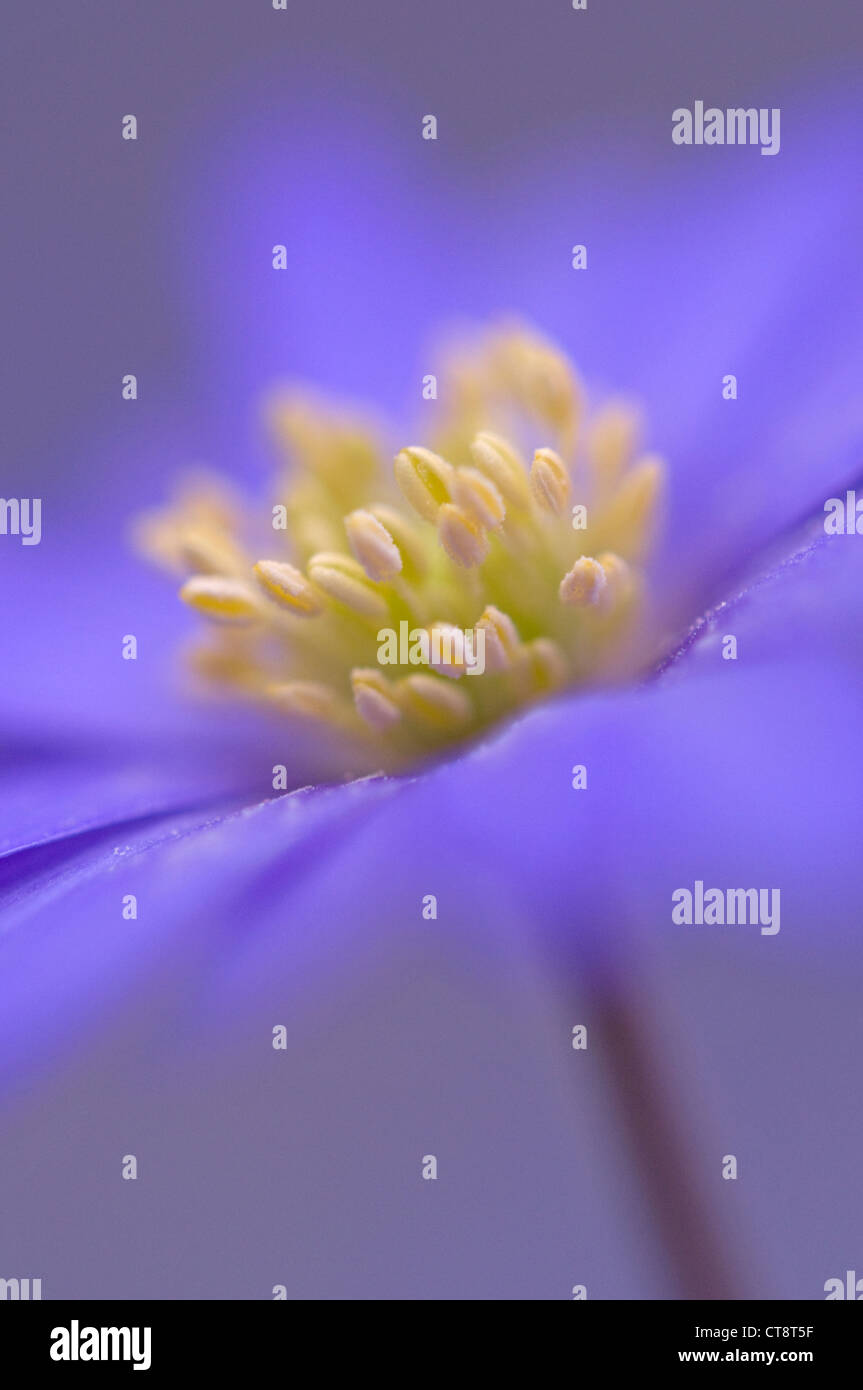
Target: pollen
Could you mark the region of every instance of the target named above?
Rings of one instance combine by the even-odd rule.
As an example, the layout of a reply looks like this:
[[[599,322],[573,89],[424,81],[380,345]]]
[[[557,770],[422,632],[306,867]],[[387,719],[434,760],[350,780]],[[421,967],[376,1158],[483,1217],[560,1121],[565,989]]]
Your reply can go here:
[[[528,329],[505,326],[456,345],[439,366],[440,399],[424,413],[419,445],[387,444],[378,424],[296,389],[271,396],[266,415],[279,466],[270,496],[248,504],[217,480],[199,475],[183,486],[173,504],[138,521],[136,542],[152,559],[182,578],[181,598],[199,621],[190,663],[198,681],[347,742],[351,770],[399,768],[478,734],[523,708],[567,688],[583,689],[636,675],[650,646],[647,570],[661,505],[665,464],[640,448],[644,422],[633,404],[615,399],[594,404],[579,375],[555,345]]]

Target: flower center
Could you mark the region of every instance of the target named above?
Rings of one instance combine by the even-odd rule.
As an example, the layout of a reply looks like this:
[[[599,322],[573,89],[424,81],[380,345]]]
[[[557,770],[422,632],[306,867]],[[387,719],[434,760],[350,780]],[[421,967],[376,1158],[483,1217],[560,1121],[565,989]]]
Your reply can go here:
[[[446,359],[428,445],[400,448],[389,478],[373,430],[307,397],[280,394],[270,403],[270,425],[286,464],[273,506],[256,514],[214,479],[185,486],[169,509],[141,518],[137,536],[149,555],[185,577],[179,596],[206,620],[206,634],[193,653],[194,668],[205,680],[278,710],[316,722],[350,741],[352,766],[396,766],[477,732],[560,687],[592,685],[635,670],[643,650],[644,581],[640,570],[652,533],[664,464],[638,451],[638,415],[617,400],[591,411],[576,372],[555,348],[532,333],[504,327]]]

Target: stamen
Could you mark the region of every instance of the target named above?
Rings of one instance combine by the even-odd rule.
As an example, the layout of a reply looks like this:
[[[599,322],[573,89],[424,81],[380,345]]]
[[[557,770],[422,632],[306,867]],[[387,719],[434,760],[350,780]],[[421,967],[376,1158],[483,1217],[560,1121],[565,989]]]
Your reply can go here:
[[[369,668],[354,668],[349,675],[356,709],[359,715],[368,725],[381,732],[386,731],[401,720],[402,714],[397,701],[396,690],[380,671]]]
[[[588,454],[601,485],[606,488],[613,486],[631,458],[636,445],[640,425],[638,413],[626,402],[611,402],[597,413],[589,431]]]
[[[556,516],[562,515],[566,509],[570,493],[570,480],[568,471],[563,461],[555,451],[549,448],[543,448],[535,452],[530,478],[533,495],[540,508]]]
[[[492,480],[476,468],[464,467],[456,470],[453,488],[453,499],[480,527],[492,530],[502,523],[506,514],[505,504],[497,487]]]
[[[405,572],[420,578],[426,572],[428,559],[425,541],[420,528],[394,507],[384,504],[375,504],[368,509],[393,538],[401,555]]]
[[[565,655],[559,645],[550,639],[538,638],[521,649],[520,659],[529,678],[532,695],[545,694],[564,686],[568,677],[569,670]]]
[[[606,575],[601,564],[594,558],[582,556],[565,576],[559,586],[559,595],[562,602],[570,606],[581,607],[598,603],[607,583]]]
[[[485,630],[485,650],[486,670],[498,672],[508,669],[514,664],[520,645],[517,631],[511,619],[504,613],[493,605],[488,605],[475,626]]]
[[[320,682],[298,680],[272,687],[266,692],[270,701],[288,713],[329,723],[340,722],[343,717],[343,712],[339,698],[333,689]]]
[[[335,552],[323,552],[311,558],[308,565],[308,574],[313,583],[331,598],[359,615],[370,619],[381,620],[387,616],[388,607],[385,599],[371,587],[360,564],[349,557]]]
[[[470,569],[482,563],[488,553],[489,545],[487,533],[461,508],[448,502],[440,508],[438,523],[440,542],[450,559],[459,566]]]
[[[613,535],[615,549],[635,559],[640,558],[649,541],[665,470],[662,461],[655,456],[645,456],[626,473],[606,510],[602,513],[601,522],[603,535]]]
[[[377,583],[391,579],[402,571],[402,558],[393,538],[382,523],[369,511],[362,509],[350,513],[345,519],[345,530],[353,553],[369,578]]]
[[[438,673],[450,679],[458,680],[464,675],[466,668],[464,657],[464,633],[454,625],[446,622],[437,622],[426,628],[430,641],[429,665]],[[456,654],[461,649],[462,653],[461,661],[456,659]]]
[[[470,447],[470,453],[477,468],[493,482],[504,499],[516,507],[525,508],[530,500],[526,473],[521,462],[510,446],[498,436],[486,430],[477,434]]]
[[[422,447],[412,446],[401,450],[395,459],[395,473],[396,479],[406,499],[419,515],[432,523],[436,522],[440,508],[449,499],[455,470],[451,464],[430,450]]]
[[[182,562],[190,572],[202,575],[241,574],[245,564],[245,556],[229,539],[221,535],[215,530],[190,529],[181,536],[179,543]]]
[[[254,592],[245,581],[216,576],[192,576],[179,591],[181,599],[207,617],[220,622],[242,624],[251,622],[261,616],[260,605]]]
[[[402,704],[406,711],[416,722],[441,731],[450,731],[459,729],[469,722],[472,716],[472,707],[469,697],[451,683],[426,674],[417,674],[406,678],[399,684],[399,692]]]
[[[634,583],[632,572],[628,564],[613,552],[603,552],[596,559],[601,566],[606,578],[606,585],[600,597],[600,606],[606,610],[618,607],[629,599],[633,591]]]
[[[317,616],[323,611],[324,605],[321,597],[300,570],[285,562],[261,560],[254,565],[254,573],[265,592],[276,599],[294,614],[301,617]]]

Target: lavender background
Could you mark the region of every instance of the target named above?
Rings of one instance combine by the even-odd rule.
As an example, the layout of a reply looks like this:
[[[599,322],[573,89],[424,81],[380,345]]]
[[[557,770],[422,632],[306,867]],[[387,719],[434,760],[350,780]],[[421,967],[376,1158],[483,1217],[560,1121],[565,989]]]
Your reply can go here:
[[[723,211],[786,198],[804,231],[818,192],[841,198],[847,93],[863,56],[863,20],[847,5],[775,4],[556,4],[313,5],[278,14],[266,3],[13,5],[6,23],[3,142],[7,211],[3,495],[44,496],[43,545],[0,547],[7,616],[0,633],[5,718],[46,769],[15,777],[4,793],[26,846],[45,830],[84,829],[72,851],[34,849],[10,878],[9,979],[26,979],[27,948],[14,935],[29,881],[47,888],[47,967],[5,1017],[0,1275],[43,1277],[46,1297],[265,1297],[278,1282],[294,1297],[561,1298],[582,1281],[592,1297],[676,1297],[686,1292],[642,1170],[651,1143],[625,1140],[615,1077],[601,1064],[575,1078],[561,1038],[582,1015],[602,1034],[599,980],[646,1017],[671,1107],[681,1118],[739,1294],[820,1297],[824,1278],[861,1267],[858,961],[852,895],[830,883],[852,815],[860,748],[852,742],[814,833],[803,808],[764,828],[761,790],[794,804],[793,757],[829,764],[831,728],[852,729],[855,703],[838,677],[795,671],[802,706],[770,712],[775,738],[765,750],[757,687],[720,697],[707,683],[646,707],[615,767],[649,766],[657,789],[668,776],[661,749],[691,740],[692,785],[657,803],[655,838],[634,848],[616,915],[634,922],[649,891],[729,871],[765,883],[814,839],[819,868],[797,887],[798,926],[823,920],[827,941],[766,958],[762,940],[682,942],[671,930],[593,937],[613,869],[619,809],[610,783],[591,834],[563,832],[570,803],[557,780],[569,715],[532,723],[518,748],[478,754],[405,794],[371,784],[345,800],[277,804],[236,830],[231,879],[217,831],[180,864],[152,826],[159,877],[135,863],[121,885],[148,901],[127,958],[115,944],[118,877],[87,875],[107,846],[135,841],[161,794],[157,773],[122,812],[113,772],[158,738],[184,740],[188,717],[169,697],[177,637],[189,627],[162,581],[128,559],[127,522],[190,459],[204,459],[259,488],[270,466],[257,415],[261,389],[287,373],[378,404],[405,422],[439,321],[517,309],[577,347],[598,379],[646,395],[660,446],[698,436],[697,403],[674,374],[696,345],[705,374],[723,369],[742,328],[711,303],[712,270],[731,262],[758,283],[788,269],[771,219],[736,217],[716,238]],[[189,796],[172,793],[170,831],[198,823],[218,790],[235,807],[272,760],[274,736],[239,716],[230,733],[206,712],[188,759]],[[751,150],[677,150],[670,142],[671,109],[697,100],[782,108],[783,152],[772,161]],[[729,528],[671,531],[695,594],[710,590],[693,557],[715,556],[714,587]],[[519,851],[534,873],[519,895],[497,874],[513,796],[532,819]],[[617,726],[600,701],[577,711],[585,759],[600,765]],[[455,885],[438,933],[418,934],[415,904],[431,880]],[[690,832],[687,794],[730,764],[730,787]],[[116,655],[116,635],[131,629],[151,653],[130,682]],[[721,1152],[746,1153],[746,1183],[709,1185]],[[837,294],[828,328],[809,312],[817,343],[858,306]],[[812,498],[789,464],[780,512]],[[281,1020],[291,1029],[289,1058],[268,1051],[266,1033]],[[776,275],[774,301],[799,304],[800,277]],[[419,1183],[419,1155],[445,1154],[438,1184]],[[590,245],[589,283],[572,276],[568,247]],[[119,1155],[141,1154],[142,1180],[120,1183]],[[576,917],[583,928],[575,964],[558,931]],[[826,430],[823,486],[844,472]],[[268,248],[286,242],[292,269],[274,278]],[[740,440],[751,434],[763,404],[741,402]],[[140,401],[120,401],[120,376],[138,374]],[[418,138],[426,111],[441,123],[436,145]],[[125,112],[139,116],[138,142],[119,139]],[[704,769],[732,717],[739,736]],[[51,879],[71,863],[76,873],[52,902]],[[810,725],[827,692],[829,728]],[[836,252],[813,236],[813,258]]]

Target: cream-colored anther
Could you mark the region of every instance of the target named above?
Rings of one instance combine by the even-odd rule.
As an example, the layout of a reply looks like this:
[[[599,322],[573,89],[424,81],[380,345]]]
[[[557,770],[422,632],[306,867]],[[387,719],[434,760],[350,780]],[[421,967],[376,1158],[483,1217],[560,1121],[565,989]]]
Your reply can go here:
[[[505,501],[518,508],[525,508],[529,502],[529,489],[526,471],[514,449],[502,437],[487,431],[480,431],[470,445],[470,453],[475,466],[493,482]]]
[[[638,439],[640,424],[638,412],[625,402],[611,402],[596,414],[589,428],[587,448],[589,459],[595,471],[601,488],[613,487],[632,457]]]
[[[432,624],[426,629],[429,639],[429,665],[439,674],[455,680],[459,679],[464,675],[466,667],[464,646],[465,640],[463,630],[447,622],[439,621]]]
[[[285,712],[327,722],[337,722],[342,712],[340,699],[332,688],[321,682],[297,680],[270,687],[266,693],[269,701]]]
[[[260,601],[251,586],[243,581],[221,576],[192,576],[180,589],[181,599],[206,617],[222,623],[245,624],[261,618]]]
[[[405,498],[419,515],[432,523],[436,522],[441,506],[450,499],[454,470],[451,464],[430,450],[419,446],[410,446],[403,449],[396,455],[394,466],[396,480]]]
[[[399,700],[406,712],[418,724],[442,731],[459,729],[469,722],[472,716],[472,706],[469,698],[460,688],[445,680],[427,674],[417,674],[405,678],[399,685]]]
[[[380,671],[370,668],[354,668],[350,674],[350,678],[355,708],[363,721],[373,728],[382,732],[390,728],[401,720],[402,714],[398,704],[395,688]]]
[[[650,455],[642,458],[625,474],[606,508],[602,510],[600,522],[603,536],[611,539],[616,551],[630,559],[640,559],[651,540],[658,502],[664,478],[664,463],[658,456]]]
[[[324,605],[321,595],[298,568],[283,561],[260,560],[256,563],[253,571],[259,583],[268,596],[277,600],[279,604],[298,617],[315,617],[323,611]]]
[[[525,374],[525,403],[539,415],[561,430],[574,431],[580,412],[580,394],[577,382],[568,364],[559,354],[543,345],[529,354],[528,369]]]
[[[604,552],[597,556],[597,561],[602,567],[607,582],[600,599],[600,607],[607,611],[616,608],[630,598],[634,589],[634,578],[629,565],[616,553]]]
[[[369,578],[375,582],[383,582],[393,578],[402,571],[402,557],[392,536],[381,522],[369,510],[359,509],[345,517],[345,529],[352,552]]]
[[[204,527],[182,528],[179,540],[180,559],[187,570],[200,575],[226,575],[241,572],[246,561],[242,553],[232,541],[217,529]]]
[[[601,564],[593,557],[581,556],[559,584],[559,597],[564,604],[576,607],[586,607],[599,603],[607,582],[605,573]]]
[[[456,470],[453,486],[453,500],[479,525],[489,530],[495,529],[505,520],[506,510],[504,501],[496,484],[478,469],[469,467],[463,467]]]
[[[488,536],[484,528],[476,522],[461,508],[451,503],[446,503],[440,508],[438,519],[438,531],[441,544],[451,560],[462,568],[473,568],[481,564],[488,554],[489,546]]]
[[[561,688],[567,681],[569,670],[566,658],[560,646],[551,639],[538,638],[521,649],[520,659],[526,663],[534,693],[540,694]]]
[[[570,478],[566,465],[559,455],[551,448],[540,448],[535,453],[530,475],[531,490],[539,508],[558,517],[565,512],[570,496]]]
[[[329,597],[361,616],[372,619],[383,619],[388,613],[387,601],[370,584],[361,565],[350,557],[336,552],[323,552],[312,556],[308,563],[308,575],[312,582]]]
[[[485,655],[486,671],[499,672],[513,667],[520,645],[517,630],[509,616],[493,605],[487,605],[476,625],[485,631]]]
[[[405,569],[417,576],[423,575],[427,567],[427,533],[414,521],[402,512],[388,504],[376,503],[367,508],[371,513],[385,528],[393,538],[400,552]]]

